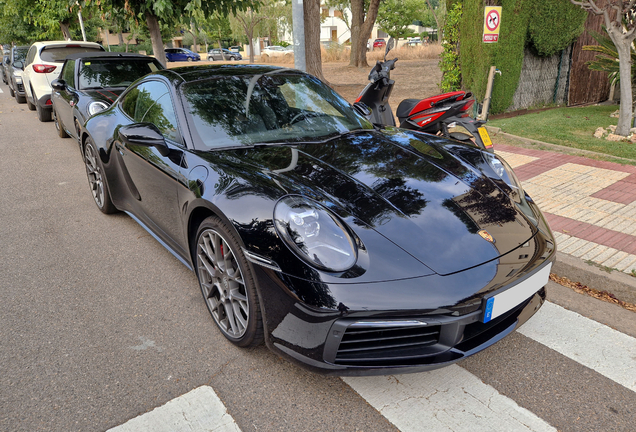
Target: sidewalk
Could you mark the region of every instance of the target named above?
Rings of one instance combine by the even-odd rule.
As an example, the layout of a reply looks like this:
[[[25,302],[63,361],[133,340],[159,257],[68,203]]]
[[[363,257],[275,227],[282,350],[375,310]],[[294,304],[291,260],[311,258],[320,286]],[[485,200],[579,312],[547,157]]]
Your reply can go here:
[[[632,302],[636,297],[636,274],[636,167],[548,151],[497,144],[495,139],[495,151],[510,164],[529,195],[537,202],[547,219],[556,238],[559,254],[557,261],[564,261],[601,276],[602,281],[596,281],[596,285],[611,284],[609,274],[627,286],[620,289],[622,300]],[[615,292],[605,286],[593,286],[588,282],[576,279],[578,275],[559,274],[597,289]]]

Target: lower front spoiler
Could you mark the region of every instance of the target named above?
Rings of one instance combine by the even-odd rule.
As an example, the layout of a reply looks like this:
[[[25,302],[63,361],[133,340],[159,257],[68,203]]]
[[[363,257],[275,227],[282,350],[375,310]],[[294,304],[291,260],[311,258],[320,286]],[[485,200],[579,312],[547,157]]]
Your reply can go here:
[[[381,366],[363,366],[341,365],[328,362],[321,362],[303,355],[279,343],[275,342],[269,345],[271,349],[283,355],[301,366],[314,372],[326,375],[345,376],[365,376],[414,373],[438,369],[455,363],[487,348],[502,339],[524,323],[541,307],[546,297],[545,288],[541,288],[538,292],[521,304],[507,313],[486,324],[475,321],[471,314],[458,320],[472,321],[472,323],[464,326],[458,343],[446,350],[433,355],[421,358],[417,364],[408,364]],[[456,321],[451,325],[457,325]]]

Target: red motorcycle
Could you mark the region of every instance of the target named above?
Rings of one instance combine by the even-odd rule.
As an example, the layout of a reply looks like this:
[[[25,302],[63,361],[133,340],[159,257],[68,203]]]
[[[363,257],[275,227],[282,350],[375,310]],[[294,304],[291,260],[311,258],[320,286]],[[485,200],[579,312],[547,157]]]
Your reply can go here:
[[[405,99],[398,106],[396,112],[399,122],[399,127],[439,135],[461,141],[472,142],[478,146],[492,152],[492,142],[484,126],[485,122],[470,117],[470,110],[475,102],[470,92],[456,91],[421,99]],[[389,104],[389,100],[395,81],[390,79],[390,71],[394,69],[398,58],[386,61],[386,56],[393,47],[395,41],[391,38],[387,44],[383,62],[378,61],[369,74],[370,83],[364,88],[353,105],[366,115],[375,124],[385,126],[396,126],[395,118]],[[470,135],[460,132],[450,132],[449,129],[461,125]]]

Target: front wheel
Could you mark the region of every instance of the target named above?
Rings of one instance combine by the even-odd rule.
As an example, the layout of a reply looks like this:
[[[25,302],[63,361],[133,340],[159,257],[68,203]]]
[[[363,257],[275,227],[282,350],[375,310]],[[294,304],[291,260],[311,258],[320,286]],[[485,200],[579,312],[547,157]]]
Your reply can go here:
[[[194,60],[190,57],[188,57],[187,60],[188,62],[192,62]]]
[[[106,180],[104,170],[97,150],[91,138],[87,138],[84,150],[84,158],[87,176],[90,188],[95,202],[100,211],[106,214],[116,213],[117,211],[111,200],[108,186]]]
[[[53,120],[59,137],[62,138],[68,138],[69,136],[64,129],[63,126],[59,120],[57,113],[55,108],[53,108]]]
[[[209,311],[222,334],[230,341],[239,347],[250,347],[258,345],[263,341],[263,329],[255,283],[251,268],[244,256],[238,241],[232,231],[218,217],[207,217],[199,227],[196,239],[196,253],[195,258],[196,270],[203,296]]]

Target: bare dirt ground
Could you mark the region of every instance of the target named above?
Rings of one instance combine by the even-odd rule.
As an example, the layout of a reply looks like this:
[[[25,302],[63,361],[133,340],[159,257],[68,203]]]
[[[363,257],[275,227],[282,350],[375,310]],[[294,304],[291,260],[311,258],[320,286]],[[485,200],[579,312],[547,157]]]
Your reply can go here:
[[[396,82],[389,102],[394,111],[401,100],[409,98],[422,98],[431,96],[441,93],[439,86],[441,79],[441,72],[439,68],[437,59],[420,59],[418,60],[398,60],[394,69],[391,73],[391,78]],[[343,96],[348,101],[353,103],[361,91],[368,82],[368,75],[375,61],[369,60],[369,68],[359,68],[349,67],[348,63],[340,62],[323,63],[323,73],[325,78],[335,90]]]

